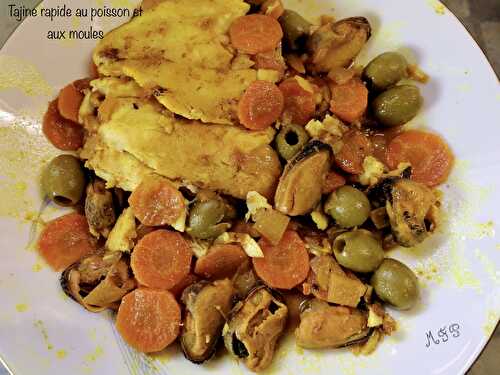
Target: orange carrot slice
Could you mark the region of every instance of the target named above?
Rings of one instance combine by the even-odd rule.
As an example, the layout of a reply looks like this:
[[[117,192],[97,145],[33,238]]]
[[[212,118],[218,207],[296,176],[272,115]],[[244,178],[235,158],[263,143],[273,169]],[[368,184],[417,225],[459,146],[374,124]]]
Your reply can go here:
[[[116,328],[126,342],[131,346],[137,350],[144,353],[157,352],[162,350],[175,341],[180,331],[181,317],[181,309],[175,298],[169,291],[144,288],[138,288],[124,296],[119,307],[116,319]]]
[[[369,139],[362,133],[356,130],[352,130],[343,135],[342,141],[342,148],[335,155],[336,164],[345,171],[352,174],[361,174],[363,171],[363,162],[365,157],[371,155],[373,151],[373,147]]]
[[[277,47],[283,36],[283,33],[279,22],[271,16],[259,14],[252,14],[240,17],[233,22],[230,28],[229,33],[232,45],[241,52],[251,54],[255,54],[272,50]]]
[[[264,254],[264,258],[252,258],[254,268],[258,276],[269,286],[273,288],[291,289],[303,282],[306,278],[309,271],[309,257],[304,243],[295,231],[287,230],[278,245],[273,245],[264,238],[258,242]]]
[[[43,119],[42,130],[48,140],[58,149],[67,151],[76,150],[83,145],[84,132],[82,127],[78,124],[72,121],[66,119],[61,116],[58,109],[57,99],[50,103]]]
[[[82,258],[84,256],[96,250],[96,246],[95,239],[90,233],[87,221],[85,217],[77,213],[71,213],[50,221],[42,231],[38,240],[38,250],[40,254],[49,265],[56,271],[61,271]]]
[[[390,168],[395,169],[402,162],[409,162],[412,167],[412,179],[425,184],[431,187],[436,186],[446,181],[451,171],[454,161],[454,157],[448,145],[439,135],[427,132],[416,130],[410,130],[404,132],[397,136],[391,141],[387,150],[387,162]]]
[[[194,272],[203,277],[209,279],[220,279],[233,276],[240,265],[247,259],[247,255],[240,246],[232,244],[216,244],[210,248],[207,254],[199,258],[196,262]]]
[[[368,91],[364,84],[358,79],[352,79],[346,83],[338,85],[331,85],[331,95],[330,110],[342,120],[351,123],[359,119],[366,111],[368,103]]]
[[[279,88],[273,83],[266,81],[259,80],[253,82],[247,89],[241,98],[238,105],[238,116],[240,121],[246,128],[254,130],[261,130],[268,127],[278,120],[283,110],[284,104],[284,100],[283,95]]]
[[[68,120],[78,123],[78,115],[80,106],[83,100],[84,96],[77,88],[74,83],[70,83],[61,90],[58,97],[57,102],[58,106],[58,110],[61,116]]]
[[[135,277],[140,284],[150,287],[160,289],[170,289],[182,281],[188,274],[190,269],[192,254],[190,246],[178,232],[160,229],[146,235],[138,242],[133,251],[131,257],[131,267]]]
[[[303,88],[295,78],[288,78],[279,85],[279,88],[283,94],[284,100],[284,110],[281,117],[288,123],[291,123],[299,125],[306,125],[314,115],[316,106],[314,95],[313,93]]]
[[[186,209],[184,198],[180,192],[166,179],[159,177],[148,177],[142,181],[129,197],[128,201],[135,215],[140,222],[147,226],[161,226],[167,224],[172,225],[183,215]]]
[[[330,171],[325,177],[322,188],[322,193],[324,194],[328,194],[334,191],[340,187],[345,185],[346,183],[346,179],[341,175],[333,171]]]

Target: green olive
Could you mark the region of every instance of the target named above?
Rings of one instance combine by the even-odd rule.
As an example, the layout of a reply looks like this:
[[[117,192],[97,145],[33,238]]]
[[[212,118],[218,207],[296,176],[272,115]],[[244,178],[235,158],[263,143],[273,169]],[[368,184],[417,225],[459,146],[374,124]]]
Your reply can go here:
[[[288,48],[291,50],[298,50],[302,49],[305,45],[309,34],[311,23],[306,20],[298,13],[294,11],[290,10],[285,10],[281,17],[280,16],[279,21],[282,27],[284,35],[284,39]]]
[[[364,223],[369,216],[371,210],[369,201],[365,194],[356,188],[349,186],[344,186],[331,193],[326,202],[323,210],[332,217],[340,227],[348,228],[358,226]]]
[[[43,172],[42,177],[42,187],[45,194],[56,203],[63,206],[75,205],[81,199],[85,185],[85,179],[80,160],[72,155],[63,154],[56,157],[51,161]]]
[[[380,242],[369,231],[360,229],[344,233],[337,237],[333,244],[333,248],[335,256],[339,264],[353,271],[366,273],[375,271],[384,259],[384,252]]]
[[[407,310],[414,306],[417,301],[419,293],[417,277],[412,270],[402,263],[394,259],[386,258],[372,276],[371,283],[377,295],[384,301],[401,310]]]
[[[210,199],[205,201],[199,201],[194,204],[190,211],[187,233],[196,238],[205,239],[214,238],[225,232],[230,226],[230,224],[221,222],[226,217],[226,204],[219,199]]]
[[[373,113],[381,124],[389,127],[403,125],[415,117],[422,106],[423,100],[420,94],[418,87],[411,85],[399,85],[385,91],[376,97],[372,104]]]
[[[408,64],[405,58],[401,54],[394,52],[386,52],[373,59],[365,68],[363,74],[364,78],[370,83],[372,88],[376,90],[383,90],[395,84],[405,77]]]
[[[309,136],[303,127],[298,125],[290,124],[282,128],[276,137],[276,146],[279,153],[285,160],[289,160],[293,158],[307,143],[309,139]]]

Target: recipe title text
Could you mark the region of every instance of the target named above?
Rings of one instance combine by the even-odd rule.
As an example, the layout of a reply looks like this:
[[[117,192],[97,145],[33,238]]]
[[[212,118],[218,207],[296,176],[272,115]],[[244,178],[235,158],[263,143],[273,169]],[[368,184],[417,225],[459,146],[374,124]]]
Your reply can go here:
[[[78,8],[69,8],[66,4],[53,7],[45,7],[29,8],[22,5],[12,4],[8,4],[8,8],[9,16],[20,22],[28,17],[38,17],[47,19],[51,22],[56,23],[59,19],[68,18],[85,19],[91,23],[101,18],[128,18],[141,16],[143,11],[141,7],[135,9],[131,9],[124,7],[112,7],[104,6],[100,7]],[[47,31],[46,38],[52,40],[63,40],[68,39],[72,40],[91,39],[101,39],[105,36],[102,30],[97,30],[94,26],[90,25],[87,29],[52,29]],[[88,22],[83,23],[88,25]]]

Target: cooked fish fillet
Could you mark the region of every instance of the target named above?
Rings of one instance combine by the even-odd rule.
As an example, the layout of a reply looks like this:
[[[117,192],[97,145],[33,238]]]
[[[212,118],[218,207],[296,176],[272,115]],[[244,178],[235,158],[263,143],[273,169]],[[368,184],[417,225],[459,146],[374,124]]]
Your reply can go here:
[[[166,62],[158,66],[153,63],[148,66],[148,62],[142,61],[140,62],[127,62],[123,64],[123,70],[125,74],[135,79],[140,86],[147,88],[157,88],[155,96],[158,101],[171,111],[190,119],[199,119],[203,121],[224,124],[237,123],[237,105],[239,99],[251,82],[256,80],[256,70],[249,69],[227,70],[223,72],[219,71]]]
[[[110,119],[99,126],[94,144],[86,145],[82,158],[88,158],[87,165],[112,184],[131,191],[136,187],[142,176],[153,172],[173,180],[187,181],[200,187],[220,191],[238,198],[244,199],[249,191],[256,191],[267,197],[272,197],[281,171],[281,165],[275,152],[269,145],[274,135],[274,130],[258,131],[249,131],[236,127],[215,124],[208,126],[200,122],[176,118],[158,110],[158,104],[151,100],[128,98],[113,98],[114,102],[105,118]]]
[[[145,177],[154,174],[154,170],[148,167],[137,159],[132,155],[126,152],[113,149],[104,144],[97,134],[88,139],[80,153],[80,157],[86,160],[86,167],[95,171],[97,175],[106,181],[106,188],[119,187],[128,191],[133,191]]]
[[[227,33],[232,21],[248,12],[249,5],[241,0],[165,0],[127,23],[107,34],[100,42],[94,52],[93,58],[101,74],[107,76],[128,76],[133,78],[144,88],[156,90],[160,102],[171,111],[190,119],[199,119],[208,123],[230,124],[235,122],[237,101],[250,83],[256,79],[256,71],[247,67],[237,67],[232,64],[236,52],[231,48]]]
[[[92,89],[107,97],[144,97],[148,95],[148,93],[138,85],[134,80],[114,77],[104,77],[90,81],[90,85]]]
[[[107,75],[119,75],[121,71],[121,61],[126,60],[141,60],[150,58],[212,69],[223,69],[229,67],[233,56],[232,50],[228,47],[229,43],[227,32],[230,26],[235,19],[245,14],[249,9],[249,5],[242,0],[165,0],[152,9],[145,11],[142,16],[134,18],[129,22],[108,33],[98,44],[94,53],[94,58],[101,73]]]

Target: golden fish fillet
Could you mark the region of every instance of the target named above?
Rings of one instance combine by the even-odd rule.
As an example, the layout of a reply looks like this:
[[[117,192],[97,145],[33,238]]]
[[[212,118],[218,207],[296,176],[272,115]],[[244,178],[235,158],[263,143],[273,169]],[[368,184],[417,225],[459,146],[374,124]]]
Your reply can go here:
[[[215,124],[208,126],[200,122],[176,118],[158,110],[158,105],[155,101],[136,98],[110,98],[112,104],[106,104],[107,98],[101,106],[105,106],[109,112],[104,117],[108,119],[99,126],[95,140],[85,146],[82,157],[88,159],[87,166],[95,170],[98,175],[115,185],[132,191],[144,175],[155,173],[173,180],[186,181],[200,187],[219,191],[245,200],[248,191],[256,191],[267,197],[272,197],[281,171],[281,167],[277,154],[269,145],[274,136],[274,130],[270,129],[263,131],[248,131],[240,128]]]
[[[133,77],[140,86],[154,90],[156,99],[171,111],[190,119],[199,119],[206,122],[229,124],[238,122],[237,107],[239,99],[249,85],[256,80],[256,71],[251,69],[226,70],[222,72],[211,69],[205,69],[167,62],[157,66],[153,63],[148,66],[149,62],[143,61],[139,62],[126,62],[123,66],[124,73],[128,76]]]
[[[155,174],[153,169],[148,167],[129,153],[113,149],[104,144],[97,134],[88,139],[80,153],[80,157],[86,160],[86,167],[95,171],[97,175],[106,181],[106,188],[118,187],[128,191],[133,191],[141,182],[144,178]]]
[[[227,33],[230,26],[235,19],[247,13],[249,5],[241,0],[165,0],[127,23],[108,33],[99,43],[94,52],[93,58],[101,75],[108,76],[127,76],[133,78],[141,87],[154,90],[159,101],[171,111],[190,119],[197,119],[208,123],[231,124],[236,120],[237,103],[241,95],[252,81],[256,80],[256,70],[234,65],[235,51],[230,45]]]

